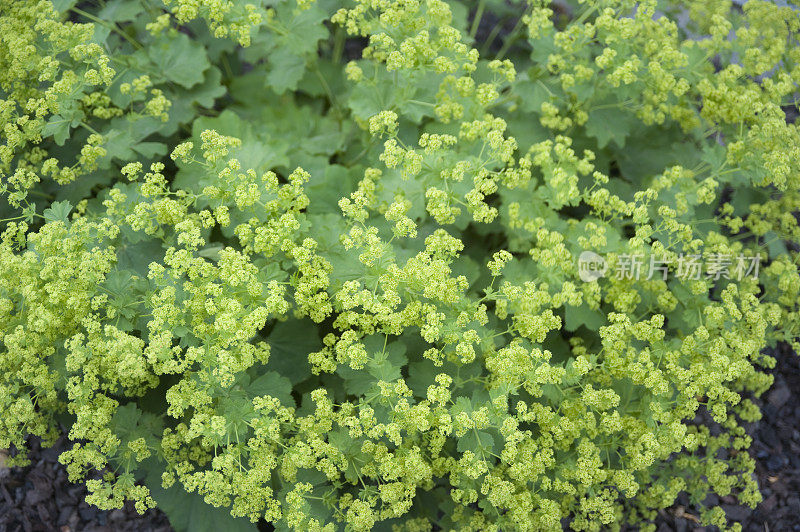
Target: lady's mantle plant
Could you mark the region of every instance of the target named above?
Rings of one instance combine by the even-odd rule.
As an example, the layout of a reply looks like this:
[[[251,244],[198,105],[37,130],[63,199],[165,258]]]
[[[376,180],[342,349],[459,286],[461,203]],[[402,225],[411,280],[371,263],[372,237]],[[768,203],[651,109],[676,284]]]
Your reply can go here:
[[[215,0],[17,0],[0,8],[0,218],[0,447],[11,447],[22,465],[29,435],[52,443],[65,425],[74,446],[60,456],[72,480],[86,479],[92,504],[111,509],[132,498],[140,511],[159,503],[177,529],[254,529],[250,522],[271,521],[278,530],[533,530],[618,528],[624,521],[647,524],[684,490],[699,507],[710,491],[754,506],[760,499],[743,423],[759,419],[755,398],[772,384],[762,369],[775,363],[762,349],[798,337],[800,134],[785,112],[795,108],[800,70],[799,12],[759,0],[734,8],[729,0],[530,2],[414,0],[285,0],[244,2]],[[577,257],[589,250],[608,262],[605,276],[584,282]],[[705,508],[702,521],[726,526],[721,507]],[[639,256],[643,267],[662,265],[656,275],[632,275]],[[704,267],[682,276],[692,254]],[[760,270],[736,270],[745,257]]]

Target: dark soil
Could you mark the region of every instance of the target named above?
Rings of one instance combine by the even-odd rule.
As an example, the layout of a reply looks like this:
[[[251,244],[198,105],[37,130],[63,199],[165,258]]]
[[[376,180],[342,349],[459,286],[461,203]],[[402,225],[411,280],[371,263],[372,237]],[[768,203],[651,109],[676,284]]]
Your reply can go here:
[[[24,468],[0,469],[0,532],[32,531],[85,532],[116,532],[121,531],[154,532],[168,532],[172,529],[163,513],[151,510],[142,515],[138,514],[131,504],[122,509],[103,511],[85,503],[87,491],[83,484],[73,484],[68,481],[65,467],[58,462],[58,455],[69,447],[69,443],[63,436],[53,448],[40,449],[38,439],[30,438],[30,451],[31,465]]]

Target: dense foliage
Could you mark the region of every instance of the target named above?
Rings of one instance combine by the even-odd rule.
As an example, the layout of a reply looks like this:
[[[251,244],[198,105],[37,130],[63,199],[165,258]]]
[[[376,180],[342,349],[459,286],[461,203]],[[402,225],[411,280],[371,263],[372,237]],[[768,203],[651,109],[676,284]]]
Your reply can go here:
[[[800,69],[799,12],[760,0],[737,7],[730,0],[463,2],[452,0],[14,0],[0,5],[0,406],[0,444],[24,464],[26,439],[33,435],[51,443],[65,426],[74,445],[60,457],[74,481],[86,479],[92,504],[111,509],[132,498],[139,509],[162,506],[177,529],[245,530],[264,519],[280,530],[530,530],[618,528],[624,521],[645,525],[685,490],[707,523],[726,524],[722,509],[702,507],[709,490],[752,505],[760,500],[743,424],[761,415],[751,399],[771,386],[765,347],[798,337],[800,133],[785,112],[795,108]],[[588,249],[607,260],[608,272],[597,280],[581,280],[578,256]],[[624,264],[636,256],[665,265],[662,275],[625,275]],[[693,276],[678,275],[691,255],[700,255],[705,268]],[[760,270],[741,273],[742,259],[757,257]]]

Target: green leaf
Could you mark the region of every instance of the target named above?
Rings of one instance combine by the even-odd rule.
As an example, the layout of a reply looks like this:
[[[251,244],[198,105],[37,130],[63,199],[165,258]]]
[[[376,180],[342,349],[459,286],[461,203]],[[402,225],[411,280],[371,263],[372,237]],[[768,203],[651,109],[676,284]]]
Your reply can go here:
[[[319,41],[328,37],[329,32],[324,23],[329,14],[318,5],[313,4],[308,9],[300,10],[296,9],[296,3],[291,1],[285,1],[276,6],[276,22],[287,30],[283,33],[271,32],[270,39],[273,46],[277,48],[286,48],[298,55],[303,55],[316,52]]]
[[[786,256],[788,252],[784,238],[781,237],[774,232],[770,231],[764,235],[764,239],[770,258],[777,258],[781,256]]]
[[[533,117],[530,115],[526,115],[519,113],[511,113],[507,119],[509,134],[516,139],[522,152],[526,151],[531,146],[547,139],[551,137],[551,133],[548,128],[542,126],[537,117]]]
[[[330,289],[334,291],[339,289],[344,282],[351,280],[358,279],[364,275],[364,265],[359,262],[357,255],[346,250],[339,240],[339,236],[349,231],[341,214],[327,213],[325,214],[313,214],[308,216],[309,224],[316,229],[315,239],[318,243],[318,250],[332,264],[333,270],[330,275],[331,285]]]
[[[615,107],[602,107],[604,108],[594,109],[589,112],[589,116],[585,126],[587,135],[597,139],[598,147],[603,149],[610,141],[614,141],[619,147],[624,147],[626,139],[636,122],[636,118],[628,112],[622,109]]]
[[[702,323],[704,314],[703,310],[708,303],[708,298],[705,294],[700,296],[691,293],[689,289],[677,279],[671,279],[668,282],[669,289],[679,302],[675,312],[669,316],[670,323],[670,327],[675,329],[678,335],[688,335]]]
[[[166,144],[158,142],[141,142],[132,146],[132,149],[144,157],[148,159],[164,156],[168,149]]]
[[[457,452],[463,452],[469,450],[474,452],[478,457],[482,457],[482,452],[493,452],[495,445],[495,440],[493,436],[487,432],[478,430],[471,430],[462,437],[458,439],[457,448]]]
[[[285,134],[282,138],[266,127],[257,128],[257,124],[241,118],[236,112],[227,109],[215,117],[200,117],[192,123],[193,141],[196,148],[202,145],[200,137],[204,129],[213,129],[222,135],[231,136],[243,141],[240,147],[231,150],[231,156],[237,158],[244,169],[252,169],[260,173],[278,166],[289,164],[289,159],[286,155],[290,145]],[[206,172],[195,164],[178,163],[179,170],[174,183],[175,187],[199,191],[205,186],[216,183],[218,178],[216,173]]]
[[[546,28],[541,31],[541,36],[535,40],[530,40],[530,43],[533,49],[530,56],[534,65],[546,65],[550,55],[558,52],[558,48],[556,47],[554,38],[555,32],[554,28]]]
[[[162,37],[153,41],[147,49],[148,56],[165,78],[186,88],[190,88],[202,82],[204,78],[203,73],[211,66],[202,43],[190,39],[186,34],[178,33],[174,38]]]
[[[565,310],[565,329],[568,331],[575,331],[579,327],[583,325],[589,329],[595,331],[605,324],[605,319],[603,314],[597,310],[590,309],[585,303],[579,306],[566,305]]]
[[[544,84],[542,80],[536,80],[524,79],[513,85],[514,93],[520,96],[520,102],[518,108],[522,111],[540,114],[541,104],[545,102],[549,102],[551,98],[550,96],[551,92]]]
[[[580,101],[587,101],[591,98],[595,91],[595,85],[592,81],[588,82],[578,83],[566,91],[570,95],[574,95],[573,97]]]
[[[441,82],[440,74],[432,73],[413,73],[402,77],[399,82],[390,79],[392,90],[392,100],[396,105],[400,115],[416,124],[421,123],[424,118],[435,116],[434,104]]]
[[[130,271],[112,270],[106,277],[104,285],[105,288],[114,295],[124,295],[130,288],[133,284],[133,277]]]
[[[392,90],[391,82],[388,80],[379,80],[377,84],[373,85],[366,82],[357,84],[353,89],[348,100],[348,106],[355,117],[363,120],[367,120],[372,116],[386,109],[390,106],[390,102],[387,96]]]
[[[125,22],[135,20],[139,14],[143,13],[145,10],[141,2],[126,0],[110,0],[105,6],[96,16],[104,21],[115,22]]]
[[[54,222],[58,221],[68,224],[68,216],[72,209],[70,202],[65,200],[66,201],[55,202],[50,205],[50,207],[44,210],[43,215],[47,222]]]
[[[77,2],[77,0],[52,0],[52,3],[55,10],[61,13],[65,12],[72,8]]]
[[[147,157],[155,157],[166,153],[166,145],[159,143],[141,142],[146,138],[160,129],[162,125],[161,121],[153,117],[141,117],[133,120],[122,117],[111,120],[105,130],[100,131],[103,137],[103,148],[107,151],[106,156],[101,159],[101,167],[108,168],[112,160],[130,161],[139,159],[138,153]]]
[[[309,182],[306,186],[306,193],[310,201],[307,212],[316,214],[328,213],[339,214],[338,202],[342,197],[346,197],[356,188],[359,178],[359,174],[346,167],[338,165],[330,165],[326,167],[324,175],[312,174]]]
[[[36,203],[32,203],[27,206],[22,208],[21,216],[26,223],[31,224],[36,216]],[[29,241],[28,244],[29,249],[35,249],[35,245]]]
[[[468,255],[462,255],[454,259],[451,265],[451,275],[455,277],[462,275],[466,278],[470,286],[474,287],[481,281],[489,277],[482,277],[484,273],[484,268]]]
[[[359,452],[361,442],[350,436],[349,431],[346,427],[340,427],[327,434],[328,442],[332,444],[340,451],[346,454],[355,454]]]
[[[412,391],[416,397],[427,398],[427,387],[435,384],[435,376],[439,373],[445,372],[442,368],[436,367],[432,361],[428,359],[411,363],[408,370],[409,376],[406,383]]]
[[[468,398],[463,396],[459,396],[454,400],[454,404],[452,408],[452,414],[456,415],[462,412],[469,414],[473,412],[474,410],[472,405],[472,401]]]
[[[407,362],[404,344],[388,342],[384,350],[384,336],[376,335],[363,339],[370,360],[363,369],[356,370],[344,365],[338,367],[337,372],[345,381],[347,392],[354,395],[363,395],[375,385],[380,380],[387,382],[393,382],[401,377],[401,369]]]
[[[679,164],[689,168],[694,166],[701,160],[696,158],[697,150],[692,138],[688,136],[677,126],[646,126],[638,121],[632,124],[630,134],[626,139],[624,149],[613,150],[615,159],[623,176],[628,180],[634,182],[643,182],[661,173],[667,168]],[[708,154],[709,160],[718,160],[720,152],[711,150]],[[726,149],[722,148],[722,160],[724,160]]]
[[[128,442],[135,440],[139,438],[144,438],[148,445],[152,447],[157,447],[164,428],[163,421],[158,415],[140,410],[135,402],[132,401],[117,408],[112,417],[110,423],[110,427],[113,433],[119,438],[121,443],[119,449],[124,451]]]
[[[712,142],[703,146],[701,160],[711,165],[712,169],[712,173],[716,173],[725,164],[727,156],[727,151],[726,147],[716,142]]]
[[[148,284],[147,280],[134,275],[133,271],[115,269],[108,273],[103,285],[109,296],[109,306],[116,311],[119,317],[116,326],[127,332],[133,329],[133,325],[137,316],[144,313],[143,306],[140,299],[143,294],[143,290]]]
[[[260,396],[269,395],[280,400],[283,405],[288,406],[295,406],[294,400],[291,394],[292,388],[292,382],[287,378],[274,371],[267,371],[244,386],[244,389],[250,399]]]
[[[161,474],[163,470],[160,465],[151,459],[144,481],[157,505],[167,516],[171,527],[177,532],[255,532],[259,529],[255,525],[245,518],[235,518],[230,515],[230,509],[225,507],[215,507],[205,502],[204,497],[196,493],[189,493],[178,483],[165,490],[161,484]]]
[[[189,91],[183,93],[184,98],[193,102],[203,107],[209,108],[213,107],[216,99],[223,96],[226,92],[226,88],[221,84],[222,76],[221,72],[218,67],[212,66],[208,71],[202,84],[194,87]]]
[[[626,178],[637,182],[662,173],[665,169],[678,163],[681,153],[686,153],[687,149],[692,149],[685,143],[675,143],[671,145],[665,142],[660,142],[649,137],[641,139],[648,142],[630,142],[637,137],[632,137],[628,142],[626,148],[620,150],[616,160],[622,174]]]
[[[58,146],[62,146],[69,137],[70,128],[76,127],[80,123],[81,117],[65,117],[59,114],[57,114],[50,117],[50,118],[42,130],[42,137],[52,136],[55,142]]]
[[[317,97],[329,97],[331,94],[336,101],[332,103],[338,105],[338,96],[346,93],[351,83],[345,78],[345,74],[341,65],[323,57],[318,57],[314,59],[314,68],[306,69],[303,77],[298,86],[300,90],[309,95]]]
[[[150,239],[131,242],[129,238],[124,243],[117,247],[117,267],[122,270],[130,270],[136,273],[140,278],[146,278],[149,268],[150,263],[156,261],[161,261],[164,255],[164,251],[160,241]]]
[[[295,90],[305,71],[306,66],[306,62],[305,58],[296,54],[287,48],[279,48],[270,55],[271,69],[267,75],[267,84],[278,94],[282,94],[288,90]]]
[[[138,409],[134,401],[127,404],[116,409],[115,413],[112,417],[110,425],[113,431],[119,435],[128,433],[134,430],[142,414],[142,411]]]
[[[301,165],[308,170],[308,165],[306,161],[308,154],[329,156],[338,151],[343,145],[343,131],[338,121],[332,118],[320,116],[319,110],[306,105],[272,105],[259,108],[260,113],[254,124],[255,130],[262,135],[278,138],[290,138],[303,139],[303,142],[290,144],[289,153],[298,156],[289,158],[302,161]]]
[[[267,342],[270,346],[270,355],[267,368],[274,371],[287,378],[292,385],[312,377],[310,364],[308,362],[308,354],[317,351],[323,347],[315,324],[309,320],[290,320],[285,322],[278,322],[267,337]]]

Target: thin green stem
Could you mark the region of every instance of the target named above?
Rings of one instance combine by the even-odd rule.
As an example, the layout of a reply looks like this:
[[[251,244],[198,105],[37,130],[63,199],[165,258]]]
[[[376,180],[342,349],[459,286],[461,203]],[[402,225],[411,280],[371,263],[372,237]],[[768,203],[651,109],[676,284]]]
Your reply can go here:
[[[481,56],[487,56],[491,45],[492,44],[503,27],[503,22],[498,22],[494,27],[483,44]]]
[[[0,222],[5,222],[17,220],[22,219],[27,217],[27,215],[20,215],[20,216],[1,219],[0,218]]]
[[[503,58],[513,44],[519,37],[519,31],[522,25],[523,20],[520,16],[516,24],[507,37],[504,42],[502,47],[498,52],[495,58],[499,60]]]
[[[86,129],[91,133],[102,136],[102,135],[93,128],[86,123],[85,122],[81,122],[80,125],[81,126]]]
[[[101,25],[116,33],[131,44],[137,49],[143,49],[142,45],[128,35],[115,24],[110,23],[76,7],[72,7],[71,10],[76,13],[91,21]]]
[[[486,4],[486,0],[480,0],[478,7],[475,14],[469,34],[470,39],[474,41],[476,35],[485,9]]]
[[[335,35],[333,51],[332,52],[332,60],[334,64],[338,64],[341,60],[343,55],[344,47],[346,36],[345,29],[341,26],[337,28]]]
[[[573,22],[573,24],[580,24],[584,22],[597,8],[596,6],[594,7],[590,7],[583,12],[580,17]]]
[[[331,104],[335,108],[338,118],[342,119],[344,115],[339,105],[338,101],[329,86],[326,79],[319,69],[315,62],[311,68],[311,69],[317,76]]]
[[[407,100],[408,103],[412,103],[420,105],[422,105],[430,107],[435,107],[435,104],[418,100],[410,99],[412,100]]]

